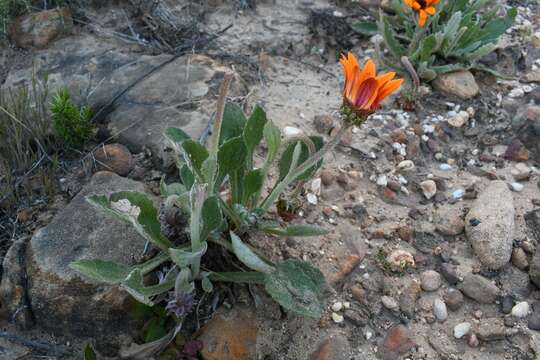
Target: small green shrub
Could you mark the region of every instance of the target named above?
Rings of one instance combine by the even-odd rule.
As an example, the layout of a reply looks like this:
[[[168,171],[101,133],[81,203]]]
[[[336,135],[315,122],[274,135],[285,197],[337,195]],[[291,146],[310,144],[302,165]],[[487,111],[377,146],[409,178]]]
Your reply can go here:
[[[78,148],[82,147],[92,136],[93,128],[91,120],[93,114],[90,107],[84,106],[79,109],[71,100],[68,89],[60,89],[52,99],[50,108],[52,115],[54,129],[59,137],[68,145]]]
[[[402,73],[407,73],[407,63],[411,64],[420,78],[425,81],[431,81],[440,74],[458,70],[474,68],[489,71],[477,63],[481,58],[494,50],[498,39],[505,31],[511,27],[517,14],[517,9],[511,8],[504,15],[500,14],[502,7],[500,0],[452,0],[430,1],[429,6],[435,11],[433,15],[420,12],[421,16],[415,21],[417,12],[408,5],[416,1],[393,0],[392,4],[395,14],[391,15],[381,12],[378,26],[389,54],[384,54],[379,50],[379,57],[383,64]]]

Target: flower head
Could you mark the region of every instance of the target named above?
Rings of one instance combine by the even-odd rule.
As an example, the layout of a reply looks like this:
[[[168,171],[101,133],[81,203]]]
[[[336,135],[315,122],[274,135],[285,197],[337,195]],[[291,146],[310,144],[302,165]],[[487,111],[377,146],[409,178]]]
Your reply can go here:
[[[195,304],[194,298],[192,294],[182,293],[175,293],[173,290],[170,294],[170,299],[167,303],[165,310],[169,313],[176,315],[176,317],[181,318],[187,315],[192,309]]]
[[[345,82],[343,91],[344,103],[344,111],[346,115],[354,114],[360,119],[364,119],[370,114],[377,110],[383,100],[401,86],[403,79],[394,79],[396,72],[389,72],[377,76],[376,68],[374,63],[370,58],[360,70],[356,57],[350,52],[346,55],[342,55],[340,62],[343,67],[345,78]]]
[[[432,5],[438,4],[439,0],[404,0],[405,4],[410,7],[414,10],[418,12],[419,16],[418,21],[420,27],[424,27],[428,15],[434,16],[436,12],[436,8]]]

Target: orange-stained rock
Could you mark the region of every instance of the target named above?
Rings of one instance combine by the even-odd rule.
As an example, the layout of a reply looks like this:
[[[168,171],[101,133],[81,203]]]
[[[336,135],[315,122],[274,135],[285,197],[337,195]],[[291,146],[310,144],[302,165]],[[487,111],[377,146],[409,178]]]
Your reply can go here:
[[[118,175],[125,176],[133,169],[134,162],[132,155],[125,145],[117,144],[109,144],[98,148],[94,154],[99,169],[111,171],[117,173]]]
[[[339,283],[355,269],[360,263],[364,257],[356,254],[349,254],[341,260],[340,258],[339,268],[337,272],[329,276],[328,280],[331,285],[335,285]]]
[[[396,360],[402,355],[406,353],[415,346],[415,342],[412,339],[412,335],[411,331],[402,325],[396,325],[389,329],[380,349],[380,355],[383,360]]]
[[[237,306],[231,310],[221,308],[208,323],[204,326],[198,339],[203,342],[203,349],[201,352],[203,360],[247,360],[256,359],[257,322],[253,309],[241,306]]]
[[[69,8],[57,8],[59,9],[46,10],[26,15],[16,18],[10,26],[9,31],[10,38],[18,47],[25,48],[35,47],[40,48],[44,48],[53,40],[63,34],[71,33],[73,28],[73,20]]]

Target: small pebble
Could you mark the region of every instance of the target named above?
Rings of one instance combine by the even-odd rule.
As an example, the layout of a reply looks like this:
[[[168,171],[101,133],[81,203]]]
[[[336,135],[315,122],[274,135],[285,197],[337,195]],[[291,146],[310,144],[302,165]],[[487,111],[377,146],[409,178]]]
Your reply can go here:
[[[382,296],[381,299],[381,301],[384,307],[390,310],[394,310],[398,309],[399,305],[395,299],[391,297],[387,296]]]
[[[426,180],[422,182],[421,181],[420,186],[426,199],[430,199],[435,195],[437,191],[437,187],[435,181],[431,180]]]
[[[331,307],[334,312],[338,312],[342,310],[343,306],[343,303],[338,301],[339,302],[335,302],[332,306],[333,307]]]
[[[448,164],[440,164],[439,169],[440,167],[440,170],[444,171],[448,171],[452,170],[452,166]]]
[[[332,313],[332,318],[335,323],[341,323],[345,320],[344,319],[343,315],[339,314],[335,312]]]
[[[457,324],[454,328],[454,337],[458,339],[460,339],[468,333],[470,333],[469,332],[471,328],[471,324],[467,322]]]
[[[530,307],[528,303],[525,301],[517,304],[513,307],[511,312],[512,316],[516,317],[517,318],[523,318],[527,316],[529,312]]]
[[[514,182],[510,184],[511,191],[512,190],[516,192],[521,192],[524,188],[525,187],[521,184],[516,182]]]
[[[463,189],[458,189],[452,192],[452,198],[458,200],[456,199],[461,199],[464,195],[465,194],[465,190]]]
[[[423,290],[428,291],[434,291],[438,289],[440,287],[441,283],[441,277],[439,273],[433,270],[430,270],[423,272],[420,277],[421,279],[421,285]]]
[[[433,312],[435,316],[439,322],[444,322],[447,318],[448,316],[446,304],[439,298],[438,298],[434,300],[433,307]]]

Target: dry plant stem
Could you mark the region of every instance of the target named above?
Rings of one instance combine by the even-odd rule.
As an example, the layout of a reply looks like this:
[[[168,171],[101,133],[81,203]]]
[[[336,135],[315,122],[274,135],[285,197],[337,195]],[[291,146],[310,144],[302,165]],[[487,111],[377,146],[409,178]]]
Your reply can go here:
[[[233,76],[232,74],[225,74],[224,79],[220,86],[217,107],[213,129],[212,138],[212,154],[216,156],[219,148],[219,144],[221,128],[223,117],[225,105],[226,95]]]
[[[345,123],[340,129],[337,134],[318,151],[299,166],[290,170],[289,174],[279,183],[262,203],[261,208],[266,211],[277,199],[282,192],[299,176],[315,165],[324,158],[325,154],[332,150],[340,141],[343,136],[349,129],[353,125]]]
[[[416,93],[420,85],[420,80],[417,73],[414,68],[407,56],[402,56],[401,59],[402,64],[406,67],[405,68],[408,72],[413,81],[414,87],[414,93]]]

